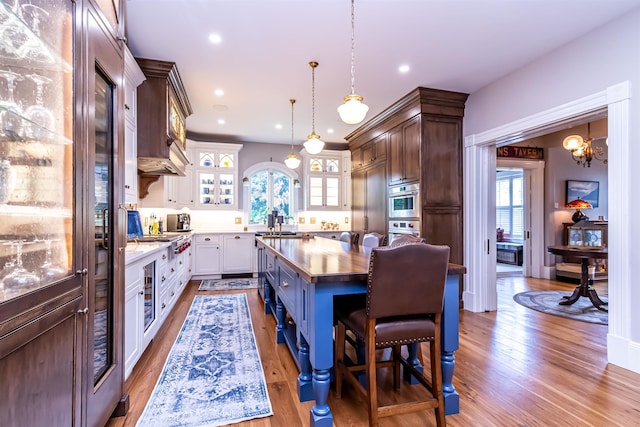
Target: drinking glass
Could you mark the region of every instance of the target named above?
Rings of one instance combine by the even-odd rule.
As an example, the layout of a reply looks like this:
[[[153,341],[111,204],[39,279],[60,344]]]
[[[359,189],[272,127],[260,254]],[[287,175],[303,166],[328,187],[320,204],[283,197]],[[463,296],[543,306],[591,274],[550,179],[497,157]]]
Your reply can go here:
[[[2,282],[4,289],[5,298],[9,298],[23,294],[38,287],[40,281],[37,275],[24,268],[22,262],[22,249],[24,244],[31,243],[34,242],[26,242],[21,240],[10,242],[15,247],[16,253],[16,264],[12,271],[3,278]]]
[[[47,284],[52,282],[64,276],[68,272],[62,268],[58,265],[54,264],[52,260],[52,252],[51,248],[52,244],[52,240],[46,239],[42,241],[45,243],[46,255],[45,260],[38,270],[40,280],[43,284]]]
[[[14,140],[19,138],[22,128],[22,121],[20,117],[22,110],[20,104],[15,101],[14,96],[14,91],[16,82],[24,80],[22,76],[10,70],[0,70],[0,76],[6,80],[7,84],[7,98],[0,99],[0,135],[8,137]]]
[[[49,83],[52,81],[50,78],[36,74],[31,74],[26,76],[36,83],[36,95],[35,104],[27,108],[24,113],[26,118],[31,121],[26,130],[27,136],[39,140],[43,139],[50,132],[54,130],[54,125],[55,119],[52,111],[44,107],[43,97],[44,85]]]

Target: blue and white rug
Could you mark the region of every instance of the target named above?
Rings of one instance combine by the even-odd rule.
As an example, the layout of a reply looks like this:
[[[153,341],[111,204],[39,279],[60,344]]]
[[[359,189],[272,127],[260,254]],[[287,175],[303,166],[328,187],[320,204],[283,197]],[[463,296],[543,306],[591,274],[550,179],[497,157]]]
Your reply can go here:
[[[514,295],[513,298],[516,302],[526,307],[545,313],[587,322],[608,325],[608,312],[596,309],[587,297],[580,297],[574,304],[568,305],[560,305],[559,302],[562,301],[562,297],[571,295],[571,292],[555,291],[526,291]],[[606,295],[599,295],[605,304],[608,300]]]
[[[202,280],[200,285],[199,285],[198,291],[219,290],[253,289],[258,288],[258,278],[235,278],[233,279],[222,279],[214,280],[208,279]]]
[[[162,372],[137,426],[172,427],[219,426],[273,415],[263,369],[261,364],[251,321],[246,293],[196,296],[178,336],[169,354]]]

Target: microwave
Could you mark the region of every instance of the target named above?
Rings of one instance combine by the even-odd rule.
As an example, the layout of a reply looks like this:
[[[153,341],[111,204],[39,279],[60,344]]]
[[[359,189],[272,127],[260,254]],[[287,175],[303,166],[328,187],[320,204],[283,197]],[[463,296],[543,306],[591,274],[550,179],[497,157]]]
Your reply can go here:
[[[420,191],[419,184],[408,184],[389,188],[388,198],[389,202],[388,211],[389,218],[419,218],[421,209],[420,200]]]
[[[181,213],[177,214],[167,214],[167,231],[171,232],[190,231],[190,215],[186,213]]]

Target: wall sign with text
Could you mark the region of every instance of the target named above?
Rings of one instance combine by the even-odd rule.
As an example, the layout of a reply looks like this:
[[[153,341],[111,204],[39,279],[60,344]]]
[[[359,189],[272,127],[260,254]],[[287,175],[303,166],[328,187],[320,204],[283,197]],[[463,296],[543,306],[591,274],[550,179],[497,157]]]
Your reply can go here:
[[[511,158],[526,159],[543,160],[543,148],[535,147],[507,146],[497,147],[497,158]]]

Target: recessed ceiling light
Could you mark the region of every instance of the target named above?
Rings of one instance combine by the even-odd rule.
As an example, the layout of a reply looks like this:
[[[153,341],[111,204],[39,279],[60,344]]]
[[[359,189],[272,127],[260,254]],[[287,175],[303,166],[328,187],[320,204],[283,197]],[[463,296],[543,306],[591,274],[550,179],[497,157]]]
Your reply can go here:
[[[216,34],[210,34],[209,37],[209,41],[215,44],[217,44],[221,43],[222,40],[220,35]]]
[[[283,128],[282,124],[276,124],[275,127],[276,129],[281,130]]]
[[[327,128],[327,132],[330,134],[333,134],[334,133],[334,129],[333,128],[329,128],[328,130]]]
[[[410,71],[410,69],[409,65],[402,65],[397,69],[402,73],[406,73]]]
[[[215,89],[214,94],[215,92],[215,95],[219,96],[223,96],[224,94],[224,90],[220,89]]]
[[[223,119],[218,119],[217,123],[221,125],[224,125],[225,124],[225,120]]]

